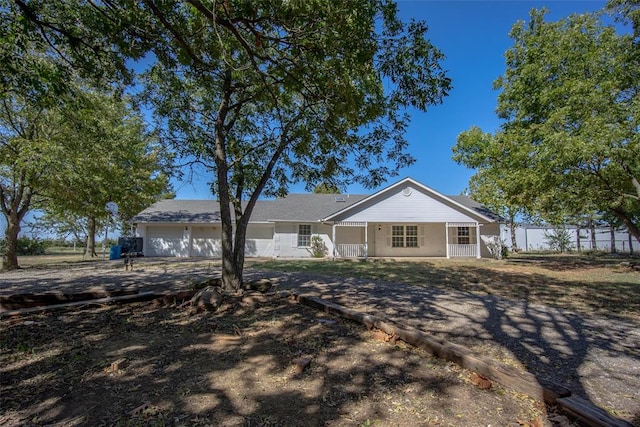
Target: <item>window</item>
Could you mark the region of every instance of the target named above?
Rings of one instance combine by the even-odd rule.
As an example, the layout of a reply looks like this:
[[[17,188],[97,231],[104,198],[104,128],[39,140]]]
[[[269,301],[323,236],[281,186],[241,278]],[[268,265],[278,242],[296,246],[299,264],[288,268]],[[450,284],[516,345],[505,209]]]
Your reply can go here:
[[[457,243],[460,244],[470,244],[470,229],[467,225],[463,227],[458,227],[457,230]]]
[[[301,224],[299,225],[298,236],[298,246],[301,247],[309,247],[310,245],[311,233],[311,225],[307,224]]]
[[[418,225],[409,225],[405,226],[401,225],[393,225],[392,228],[392,232],[391,241],[392,247],[418,247]]]
[[[392,247],[404,247],[404,226],[394,226],[396,225],[392,226]]]
[[[406,247],[418,247],[418,227],[415,225],[410,225],[406,226]]]

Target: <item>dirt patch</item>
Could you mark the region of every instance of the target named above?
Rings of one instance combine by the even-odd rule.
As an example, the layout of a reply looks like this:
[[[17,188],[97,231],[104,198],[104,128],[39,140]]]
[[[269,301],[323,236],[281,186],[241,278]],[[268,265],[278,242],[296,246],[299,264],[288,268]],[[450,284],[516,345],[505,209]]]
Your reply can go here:
[[[465,426],[551,424],[546,408],[541,403],[495,385],[478,384],[478,377],[454,365],[428,356],[399,342],[393,344],[375,339],[374,333],[356,324],[331,317],[283,298],[273,298],[260,302],[224,304],[216,313],[190,314],[174,305],[162,307],[147,303],[53,312],[3,320],[0,335],[0,425],[242,425],[246,426],[345,425],[385,425],[404,426],[427,425],[461,425]]]

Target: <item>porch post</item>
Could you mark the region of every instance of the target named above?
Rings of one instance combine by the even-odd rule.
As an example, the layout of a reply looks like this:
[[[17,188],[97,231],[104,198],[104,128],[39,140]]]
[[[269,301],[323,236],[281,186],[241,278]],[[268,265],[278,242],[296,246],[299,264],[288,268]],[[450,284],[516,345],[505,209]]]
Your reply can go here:
[[[332,244],[333,248],[332,251],[333,255],[333,259],[337,258],[336,257],[336,226],[335,221],[332,226]]]
[[[446,240],[445,238],[446,246],[446,258],[449,259],[450,259],[449,240],[448,229],[449,231],[449,223],[447,222],[445,222],[445,234]]]
[[[476,223],[476,227],[477,253],[477,259],[480,259],[481,257],[480,235],[480,224],[478,223]]]
[[[368,222],[365,222],[364,228],[365,240],[365,259],[369,258],[368,257]]]

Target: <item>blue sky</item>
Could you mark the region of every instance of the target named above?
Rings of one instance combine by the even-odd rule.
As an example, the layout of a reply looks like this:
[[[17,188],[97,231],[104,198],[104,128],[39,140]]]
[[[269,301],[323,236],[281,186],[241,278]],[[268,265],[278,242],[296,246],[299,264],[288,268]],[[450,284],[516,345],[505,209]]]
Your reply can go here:
[[[546,19],[554,21],[572,14],[602,10],[606,1],[580,1],[566,0],[544,1],[446,1],[414,0],[410,1],[398,1],[400,16],[406,22],[412,18],[425,21],[429,27],[428,36],[433,44],[445,54],[444,67],[452,79],[453,89],[442,105],[432,107],[425,113],[414,113],[406,137],[410,144],[410,150],[417,160],[413,166],[402,170],[399,178],[391,178],[388,184],[409,176],[442,193],[454,195],[459,194],[465,189],[473,171],[458,165],[451,160],[451,149],[455,144],[458,134],[474,125],[481,127],[484,131],[493,132],[500,124],[495,113],[498,92],[492,89],[493,81],[505,71],[504,53],[513,44],[508,34],[513,24],[519,20],[527,20],[530,9],[546,7],[549,11]],[[179,199],[212,199],[206,174],[194,178],[193,183],[173,182]],[[353,184],[346,190],[353,194],[373,192]],[[290,189],[290,192],[304,192],[304,184]]]
[[[528,20],[529,11],[533,8],[545,7],[550,11],[546,19],[554,21],[574,13],[581,13],[602,10],[606,1],[583,1],[565,0],[543,1],[519,1],[513,0],[491,1],[480,0],[456,1],[407,0],[398,2],[401,19],[408,21],[412,18],[425,21],[429,27],[428,38],[447,56],[443,64],[453,82],[453,89],[442,105],[431,107],[427,113],[413,113],[412,122],[406,135],[412,153],[417,160],[413,166],[402,170],[399,177],[390,179],[388,185],[404,177],[409,176],[442,193],[453,195],[459,194],[466,188],[473,171],[458,165],[451,160],[451,147],[455,145],[457,135],[475,125],[490,133],[501,125],[494,114],[498,93],[492,89],[493,81],[504,72],[504,52],[513,44],[508,34],[513,24],[518,20]],[[208,184],[210,177],[205,174],[193,176],[192,181],[173,182],[177,199],[213,199]],[[352,194],[369,194],[373,191],[352,184],[346,191]],[[304,192],[304,184],[290,188],[290,192]],[[4,218],[0,218],[0,230],[4,231]]]

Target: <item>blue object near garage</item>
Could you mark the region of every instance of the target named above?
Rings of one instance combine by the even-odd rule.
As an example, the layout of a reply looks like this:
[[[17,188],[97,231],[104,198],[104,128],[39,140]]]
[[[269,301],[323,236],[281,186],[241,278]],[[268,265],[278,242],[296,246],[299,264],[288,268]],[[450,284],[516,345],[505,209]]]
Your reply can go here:
[[[122,247],[119,245],[112,245],[110,249],[110,260],[119,260],[121,257],[121,253]]]

